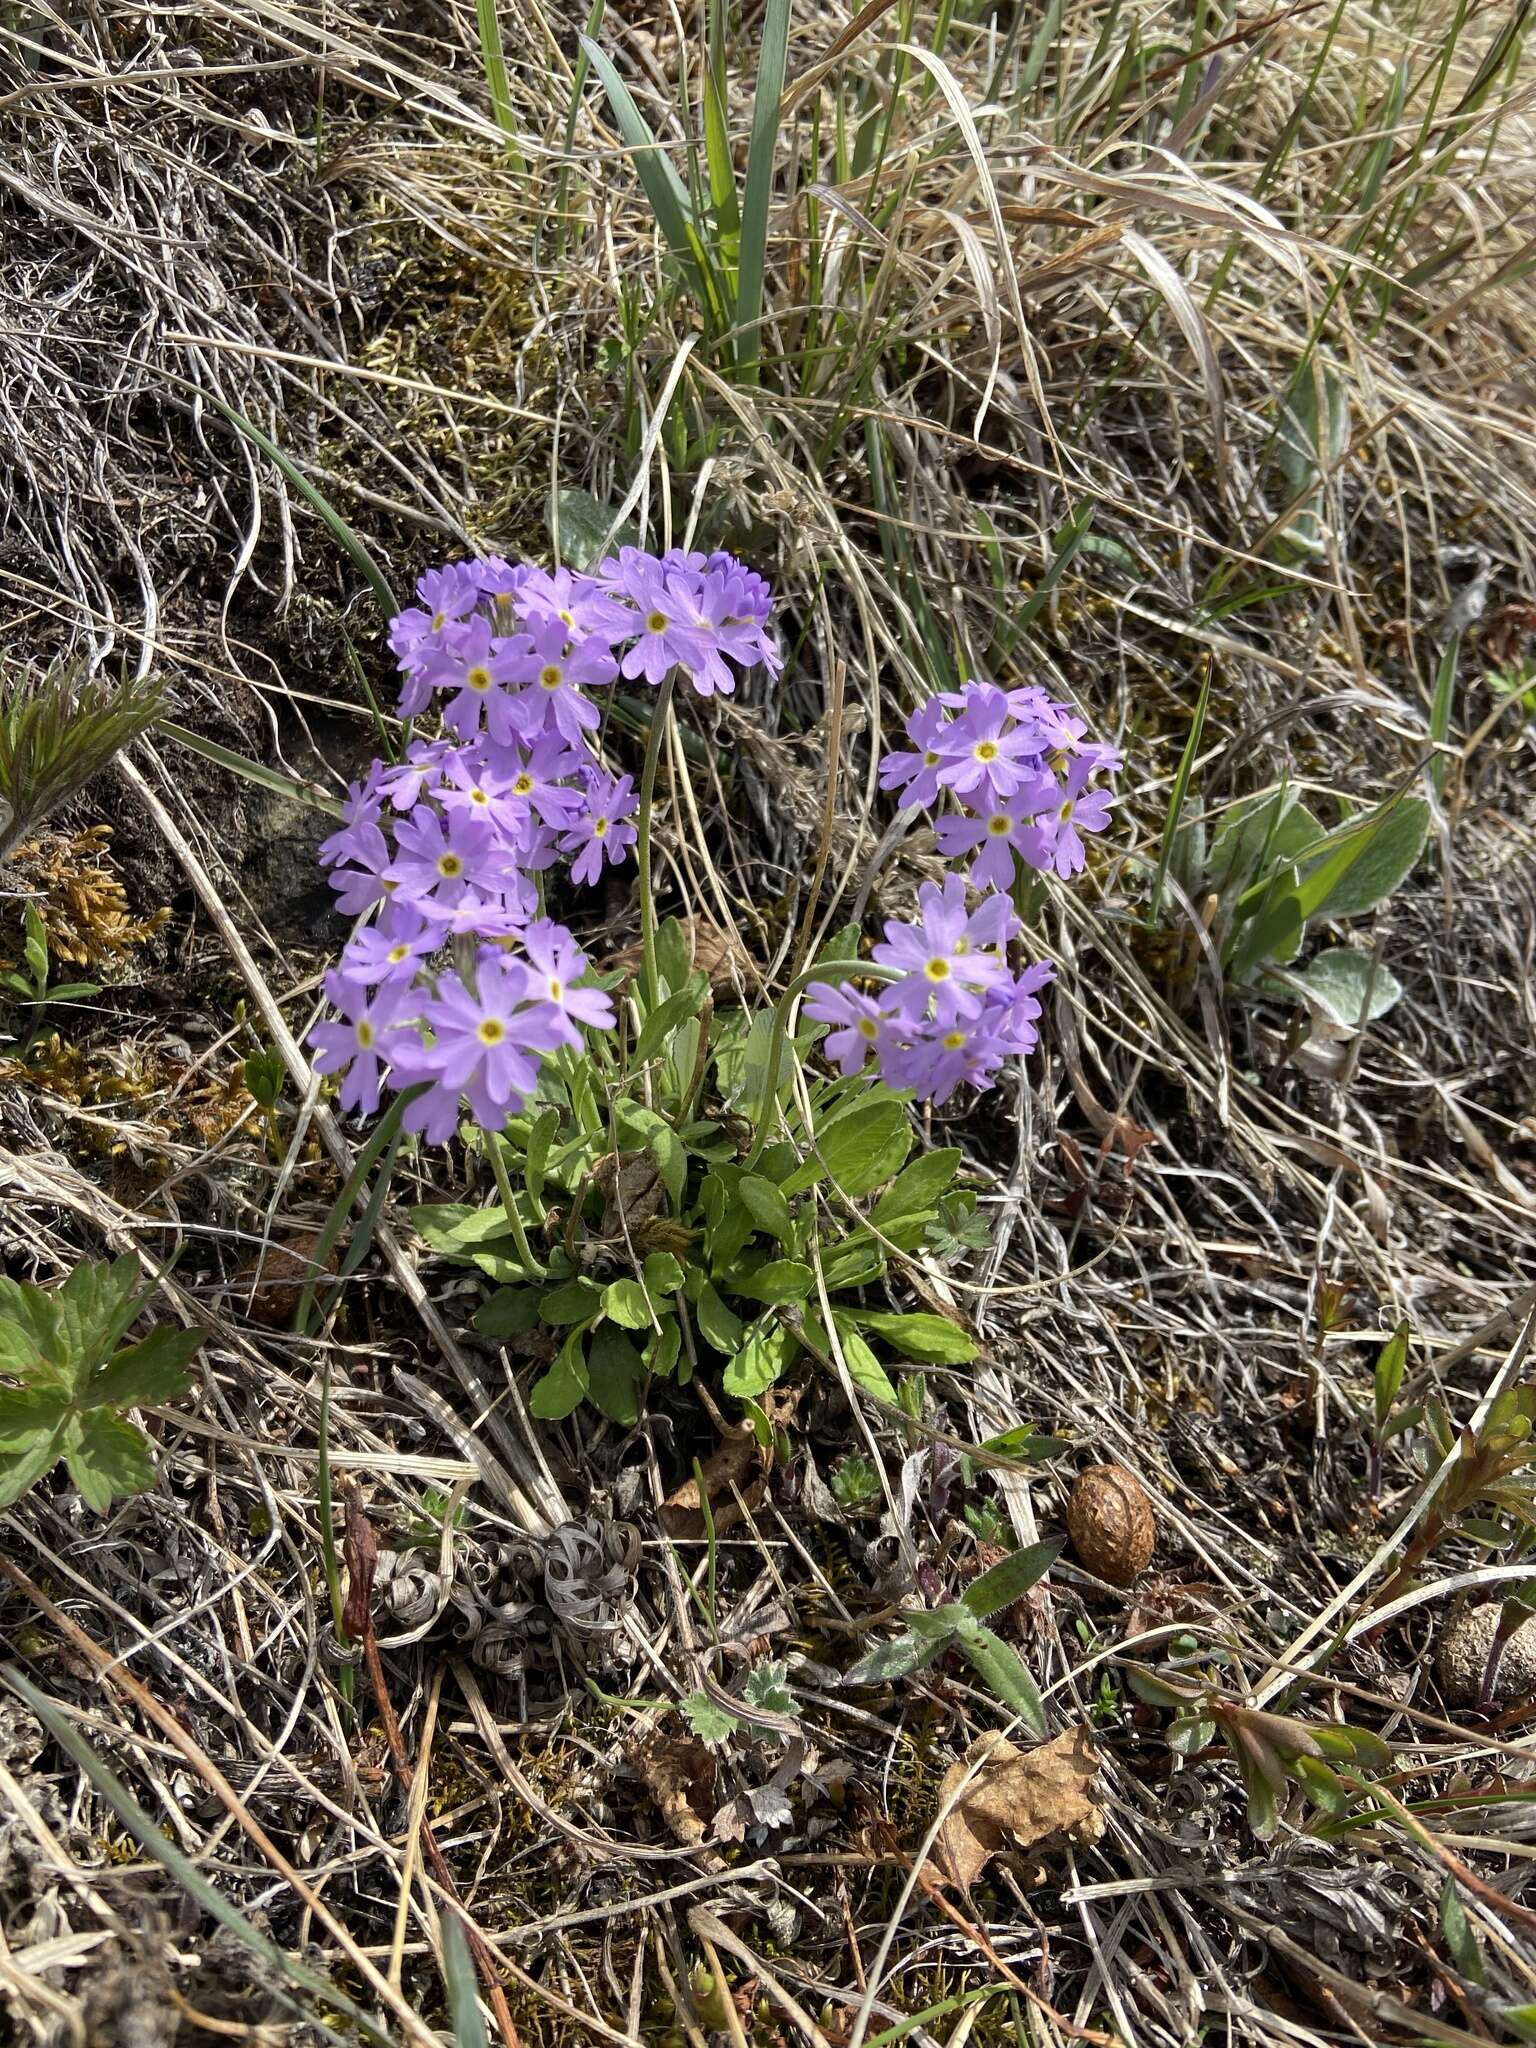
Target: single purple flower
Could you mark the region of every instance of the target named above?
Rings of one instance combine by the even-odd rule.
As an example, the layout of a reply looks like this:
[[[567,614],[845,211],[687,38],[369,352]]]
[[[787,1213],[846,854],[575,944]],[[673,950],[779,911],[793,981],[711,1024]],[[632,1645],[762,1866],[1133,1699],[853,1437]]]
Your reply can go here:
[[[365,985],[332,970],[323,979],[326,997],[342,1013],[338,1019],[318,1022],[308,1036],[315,1048],[314,1069],[324,1075],[343,1074],[337,1102],[344,1112],[356,1109],[370,1115],[378,1109],[384,1066],[392,1062],[398,1049],[413,1035],[404,1021],[420,1009],[419,999],[408,985],[389,984],[371,995]]]
[[[478,961],[473,991],[454,973],[440,978],[436,997],[425,1005],[424,1015],[434,1037],[428,1056],[438,1081],[463,1095],[482,1128],[499,1131],[537,1086],[537,1053],[554,1049],[545,1008],[527,1003],[527,974],[520,964],[495,954],[483,953]]]
[[[940,1017],[973,1013],[980,1009],[980,992],[1007,973],[998,947],[1020,927],[1006,898],[992,894],[973,913],[966,910],[966,881],[952,874],[942,888],[926,882],[919,891],[919,924],[887,921],[884,942],[871,950],[874,962],[900,969],[905,978],[893,986],[889,998],[891,1009],[904,1018],[917,1019],[924,1015],[930,1000],[936,1001]]]
[[[505,686],[519,682],[527,647],[526,636],[496,637],[489,622],[479,616],[468,623],[453,650],[453,669],[438,680],[437,688],[455,691],[443,711],[444,724],[463,740],[477,735],[483,719],[494,737],[502,741],[513,736],[517,727]]]
[[[905,730],[913,751],[888,753],[882,760],[879,773],[879,786],[886,791],[902,791],[902,806],[931,807],[939,801],[940,789],[938,774],[945,758],[939,744],[951,722],[942,699],[936,696],[928,699],[906,721]]]
[[[685,578],[670,574],[650,557],[642,557],[624,578],[623,593],[636,606],[638,637],[621,661],[621,673],[630,680],[642,678],[651,685],[659,685],[674,667],[682,666],[692,673],[708,664],[708,643],[695,622],[695,611]]]
[[[344,948],[338,970],[344,978],[369,987],[388,982],[409,983],[439,945],[441,935],[414,910],[393,900],[387,902],[377,924],[357,930]]]
[[[564,629],[564,637],[578,644],[594,638],[608,649],[630,638],[636,629],[636,617],[631,607],[604,588],[597,578],[563,568],[553,571],[531,570],[518,594],[516,608],[520,616],[533,628],[557,625]]]
[[[589,963],[567,928],[545,918],[529,925],[522,937],[528,967],[527,992],[550,1010],[557,1021],[554,1027],[563,1043],[578,1051],[584,1042],[578,1025],[609,1029],[615,1021],[613,1004],[606,993],[596,988],[575,986],[588,971]]]
[[[602,722],[596,706],[582,694],[582,689],[612,683],[618,667],[606,644],[594,635],[573,648],[568,643],[568,628],[559,619],[547,618],[530,623],[513,679],[522,686],[514,702],[517,734],[530,740],[547,730],[553,730],[570,745],[585,745],[585,734]]]
[[[845,983],[835,985],[818,981],[807,988],[804,1013],[815,1021],[834,1026],[823,1042],[822,1051],[834,1062],[845,1077],[861,1069],[889,1034],[890,1017],[880,1002]]]
[[[1021,835],[1020,850],[1030,865],[1065,879],[1085,867],[1086,855],[1081,833],[1103,831],[1108,823],[1115,798],[1106,790],[1087,786],[1095,764],[1080,756],[1068,762],[1059,802],[1054,809],[1045,812]]]
[[[575,855],[571,869],[573,880],[588,885],[596,884],[605,860],[616,866],[639,835],[627,821],[638,806],[631,777],[625,776],[616,780],[600,772],[589,778],[585,809],[559,841],[561,852]]]
[[[1037,776],[1040,764],[1035,734],[1027,727],[1016,724],[1009,709],[1007,694],[992,684],[968,683],[963,694],[965,707],[936,743],[944,759],[937,772],[938,780],[979,810],[1002,805],[1026,781]]]

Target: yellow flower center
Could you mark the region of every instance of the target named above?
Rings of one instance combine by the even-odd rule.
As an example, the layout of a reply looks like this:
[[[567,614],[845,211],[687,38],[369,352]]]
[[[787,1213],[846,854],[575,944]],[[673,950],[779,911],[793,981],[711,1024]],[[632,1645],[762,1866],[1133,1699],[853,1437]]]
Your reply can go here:
[[[1006,814],[998,814],[989,819],[987,829],[990,835],[998,837],[1006,837],[1011,829],[1012,821]]]
[[[449,852],[441,855],[436,865],[438,874],[445,879],[456,879],[463,873],[463,858],[453,853]]]
[[[931,958],[926,964],[925,975],[931,982],[942,982],[949,978],[951,971],[949,960],[942,957]]]
[[[575,623],[573,614],[567,610],[561,610],[557,615],[561,621],[569,627],[574,627]]]
[[[1069,823],[1072,817],[1075,803],[1070,799],[1061,806],[1059,816],[1062,823]]]
[[[553,691],[559,688],[564,681],[563,670],[558,664],[548,664],[540,672],[539,680],[541,687],[548,691]]]
[[[470,793],[470,799],[472,803],[482,806],[488,805],[489,801],[487,794],[482,788],[476,787]]]
[[[431,623],[432,630],[441,631],[446,623],[446,615],[440,611],[433,615]]]
[[[983,763],[989,763],[998,757],[999,749],[997,743],[992,740],[983,740],[978,742],[974,750],[974,758]]]
[[[409,955],[410,947],[404,943],[393,946],[386,957],[390,965],[397,965],[404,961]]]
[[[936,751],[928,750],[923,757],[924,767],[933,768],[939,764],[941,757]]]
[[[525,797],[530,794],[534,786],[533,778],[525,772],[518,776],[513,785],[513,793],[521,797]]]
[[[874,1019],[863,1017],[858,1020],[855,1027],[858,1035],[871,1042],[875,1041],[878,1037],[878,1026]]]
[[[476,1035],[479,1042],[488,1047],[497,1045],[505,1040],[506,1030],[502,1021],[494,1016],[482,1019],[477,1028]]]
[[[944,1035],[942,1043],[946,1050],[959,1050],[966,1044],[965,1032],[958,1030],[952,1030]]]
[[[660,634],[666,630],[670,622],[666,615],[654,609],[646,618],[646,630],[653,634]]]
[[[558,978],[551,977],[547,983],[550,999],[558,1003],[562,999],[563,991],[563,985]]]
[[[359,1047],[364,1051],[371,1049],[374,1043],[375,1034],[372,1024],[365,1019],[357,1022],[355,1030],[356,1041]]]
[[[466,678],[467,686],[477,693],[483,694],[493,686],[493,680],[487,668],[477,664],[469,669]]]
[[[592,828],[592,833],[595,838],[602,838],[606,835],[609,821],[605,818],[598,818],[593,821]]]

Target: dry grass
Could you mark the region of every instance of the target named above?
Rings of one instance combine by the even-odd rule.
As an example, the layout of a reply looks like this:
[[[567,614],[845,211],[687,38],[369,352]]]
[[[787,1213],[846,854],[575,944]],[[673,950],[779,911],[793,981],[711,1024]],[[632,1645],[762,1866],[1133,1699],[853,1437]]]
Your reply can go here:
[[[796,1461],[715,1556],[661,1537],[654,1510],[716,1433],[688,1402],[626,1439],[606,1424],[535,1433],[521,1405],[526,1366],[463,1340],[477,1285],[410,1239],[408,1204],[458,1194],[452,1162],[399,1168],[373,1254],[298,1338],[289,1297],[357,1149],[321,1103],[299,1048],[332,930],[260,869],[274,817],[243,784],[166,738],[139,747],[65,830],[110,816],[131,919],[174,914],[97,1006],[0,1071],[0,1236],[8,1269],[49,1278],[110,1247],[165,1275],[160,1310],[207,1326],[201,1399],[159,1417],[160,1490],[101,1523],[46,1485],[3,1519],[7,1655],[100,1759],[94,1778],[25,1710],[0,1704],[0,2009],[25,2043],[358,2040],[355,2002],[389,2041],[448,2040],[445,1873],[502,1969],[506,2012],[522,2041],[869,2042],[929,2007],[914,2042],[1514,2039],[1535,1996],[1527,1711],[1482,1717],[1441,1697],[1431,1648],[1455,1598],[1509,1576],[1454,1544],[1385,1630],[1368,1625],[1417,1497],[1403,1445],[1367,1494],[1370,1368],[1398,1317],[1458,1422],[1521,1365],[1536,1274],[1536,840],[1531,729],[1485,677],[1510,663],[1535,595],[1530,245],[1536,144],[1523,13],[1333,4],[1245,14],[1071,0],[1039,17],[898,4],[871,18],[796,10],[758,383],[743,383],[676,279],[594,85],[565,152],[574,27],[531,6],[506,17],[522,169],[503,150],[480,72],[473,11],[268,4],[147,13],[107,0],[78,16],[14,8],[0,30],[0,468],[8,650],[163,673],[185,726],[332,789],[373,741],[364,681],[387,690],[376,612],[354,559],[229,414],[267,434],[353,527],[394,586],[465,543],[540,549],[550,487],[581,485],[664,540],[718,535],[776,579],[795,661],[719,714],[731,777],[677,748],[662,862],[670,904],[739,934],[756,971],[782,974],[807,910],[832,735],[840,774],[818,929],[902,896],[935,857],[910,835],[874,883],[881,740],[934,681],[984,665],[1073,693],[1129,758],[1123,825],[1083,891],[1043,903],[1038,940],[1062,964],[1049,1047],[1001,1106],[944,1120],[985,1184],[992,1249],[922,1283],[975,1317],[989,1361],[973,1379],[927,1372],[928,1424],[971,1443],[1027,1420],[1073,1446],[1032,1473],[946,1470],[917,1433],[867,1414],[901,1515],[835,1516],[819,1483],[854,1437],[839,1395],[812,1387],[794,1423]],[[1022,1540],[1059,1528],[1074,1467],[1113,1458],[1141,1474],[1159,1504],[1156,1568],[1121,1595],[1062,1560],[1017,1625],[1055,1721],[1092,1720],[1104,1755],[1105,1837],[993,1872],[947,1913],[908,1880],[949,1762],[1000,1715],[959,1669],[856,1695],[839,1678],[895,1601],[952,1596],[978,1546],[954,1508],[994,1503]],[[1151,931],[1141,912],[1204,664],[1213,687],[1193,788],[1207,815],[1288,773],[1326,808],[1446,774],[1429,856],[1370,931],[1407,995],[1358,1045],[1297,1046],[1285,1010],[1233,1000],[1211,973],[1187,896]],[[1124,1675],[1183,1635],[1225,1652],[1235,1695],[1376,1728],[1395,1750],[1394,1798],[1445,1803],[1254,1840],[1227,1755],[1174,1759]],[[320,1569],[323,1450],[387,1545],[378,1608],[385,1693],[339,1663]],[[801,1735],[684,1752],[676,1702],[761,1656],[786,1657]],[[662,11],[601,32],[665,140],[703,44]],[[1319,474],[1298,482],[1280,460],[1285,400],[1338,416]],[[237,1086],[238,1062],[271,1042],[290,1076],[274,1136]],[[709,1826],[731,1801],[746,1838],[693,1837],[668,1785],[668,1744]],[[732,33],[730,116],[744,153],[757,25]],[[176,1852],[276,1953],[252,1955],[165,1857]],[[1481,1942],[1481,1986],[1446,1932],[1448,1873]],[[1460,633],[1449,728],[1433,724],[1436,664]],[[1093,508],[1086,541],[1045,588],[1067,521]],[[718,1571],[718,1650],[689,1600]],[[149,1817],[135,1842],[102,1771]]]

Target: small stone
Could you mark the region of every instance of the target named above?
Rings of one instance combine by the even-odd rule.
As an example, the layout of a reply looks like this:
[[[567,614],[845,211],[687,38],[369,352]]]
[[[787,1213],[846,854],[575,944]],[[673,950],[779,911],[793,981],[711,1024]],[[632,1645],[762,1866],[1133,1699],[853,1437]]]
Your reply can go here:
[[[1443,1625],[1436,1648],[1436,1669],[1446,1702],[1459,1707],[1479,1704],[1488,1659],[1498,1626],[1502,1603],[1494,1601],[1460,1607]],[[1536,1616],[1520,1625],[1504,1645],[1489,1704],[1500,1706],[1522,1705],[1536,1699]]]
[[[1079,1560],[1089,1572],[1115,1586],[1129,1586],[1151,1561],[1156,1541],[1156,1523],[1151,1501],[1140,1481],[1122,1465],[1108,1464],[1090,1467],[1077,1478],[1067,1510],[1068,1531]]]

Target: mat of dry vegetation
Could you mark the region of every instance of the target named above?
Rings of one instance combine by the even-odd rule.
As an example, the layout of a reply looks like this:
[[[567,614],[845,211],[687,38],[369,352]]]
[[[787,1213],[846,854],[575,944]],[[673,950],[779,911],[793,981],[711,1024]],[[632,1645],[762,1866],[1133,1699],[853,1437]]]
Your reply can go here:
[[[1521,5],[1115,0],[794,8],[757,373],[744,376],[672,262],[572,18],[520,0],[502,11],[515,143],[496,125],[473,8],[265,0],[176,8],[101,1],[0,14],[0,660],[162,674],[174,715],[12,858],[0,899],[0,966],[21,958],[23,903],[40,908],[61,979],[89,973],[95,998],[9,1019],[0,1058],[0,1248],[10,1275],[52,1282],[84,1257],[136,1254],[162,1314],[206,1330],[193,1398],[152,1414],[157,1489],[99,1516],[56,1474],[1,1519],[0,1978],[4,2037],[39,2044],[313,2040],[814,2043],[1508,2041],[1536,2034],[1531,1666],[1446,1647],[1467,1608],[1535,1582],[1518,1470],[1492,1528],[1436,1527],[1421,1418],[1389,1436],[1372,1419],[1377,1358],[1407,1321],[1405,1406],[1437,1397],[1458,1431],[1536,1375],[1536,669],[1532,72]],[[975,667],[1072,695],[1127,756],[1123,806],[1081,889],[1045,897],[1036,936],[1061,970],[1040,1055],[983,1106],[934,1112],[925,1134],[964,1148],[988,1230],[910,1280],[982,1338],[979,1368],[914,1365],[906,1419],[806,1379],[773,1468],[706,1389],[660,1389],[639,1426],[528,1420],[540,1336],[508,1353],[470,1330],[481,1279],[416,1235],[413,1205],[463,1197],[457,1152],[399,1160],[366,1255],[293,1333],[318,1234],[367,1134],[332,1117],[300,1047],[340,933],[313,851],[392,688],[378,592],[472,547],[541,555],[597,502],[670,541],[727,542],[775,582],[789,665],[716,707],[691,780],[675,754],[661,853],[667,908],[691,916],[721,1004],[760,1002],[802,929],[899,910],[939,858],[875,790],[875,758],[920,697]],[[1433,800],[1430,840],[1410,879],[1350,937],[1403,986],[1396,1007],[1356,1035],[1224,984],[1197,875],[1176,860],[1147,914],[1173,787],[1207,685],[1183,822],[1289,780],[1325,817],[1409,789]],[[1053,1740],[1038,1747],[959,1656],[865,1686],[845,1674],[912,1609],[949,1602],[1010,1547],[1062,1532],[1074,1479],[1107,1464],[1138,1479],[1156,1514],[1152,1562],[1119,1587],[1072,1547],[994,1624],[1036,1676]],[[704,25],[662,8],[607,15],[596,34],[685,174]],[[1261,1713],[1372,1731],[1391,1758],[1335,1810]],[[744,155],[762,21],[750,6],[726,36],[726,123]],[[321,1562],[332,1529],[368,1623],[337,1644]],[[620,888],[584,941],[622,956],[636,929]],[[284,1090],[263,1114],[246,1061],[272,1047]],[[1211,1694],[1176,1724],[1146,1672]]]

